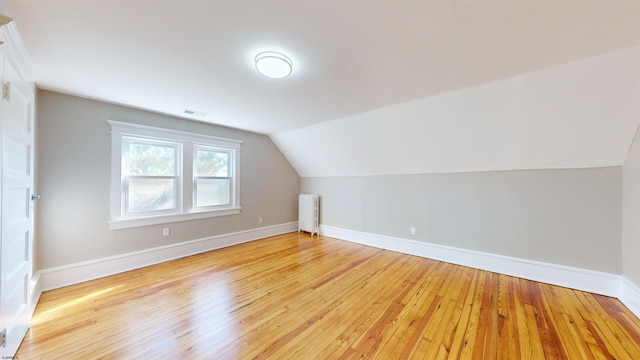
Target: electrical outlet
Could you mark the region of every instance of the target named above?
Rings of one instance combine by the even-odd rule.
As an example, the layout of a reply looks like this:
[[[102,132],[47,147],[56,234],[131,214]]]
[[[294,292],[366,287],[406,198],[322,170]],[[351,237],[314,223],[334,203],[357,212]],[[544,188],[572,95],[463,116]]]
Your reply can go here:
[[[169,236],[170,232],[169,228],[163,228],[162,233],[163,236]]]
[[[258,222],[260,224],[264,223],[263,222],[263,218],[261,217],[259,217]]]
[[[410,233],[411,235],[415,235],[416,233],[416,229],[415,227],[411,227],[410,229]]]

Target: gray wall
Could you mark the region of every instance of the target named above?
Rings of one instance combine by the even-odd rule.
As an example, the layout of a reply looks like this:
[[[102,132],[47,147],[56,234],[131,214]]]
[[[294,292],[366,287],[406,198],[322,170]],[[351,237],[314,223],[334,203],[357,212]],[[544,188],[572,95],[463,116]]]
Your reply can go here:
[[[623,275],[640,287],[640,140],[637,133],[629,152],[628,156],[623,166],[623,203],[622,226],[622,243]]]
[[[42,269],[131,252],[210,236],[289,222],[297,220],[297,195],[300,191],[321,194],[321,223],[336,227],[516,257],[625,275],[640,285],[640,185],[640,141],[635,141],[624,167],[569,170],[551,170],[353,177],[300,178],[267,136],[190,121],[52,92],[39,90],[37,94],[37,168],[36,189],[43,197],[37,204],[35,269]],[[109,230],[109,202],[110,140],[108,119],[169,128],[243,140],[241,167],[241,204],[243,208],[241,215],[169,224],[172,236],[161,237],[161,225],[113,231]],[[417,235],[409,235],[411,225],[417,228]],[[264,224],[258,224],[258,217],[264,217]]]
[[[43,196],[37,204],[36,243],[35,269],[42,269],[95,259],[222,234],[297,221],[297,196],[299,192],[300,180],[296,172],[267,136],[157,114],[43,90],[39,90],[37,106],[37,192]],[[109,227],[110,185],[110,146],[109,119],[243,140],[241,155],[241,214],[210,219],[170,223],[170,237],[161,237],[163,225],[110,231]],[[258,224],[258,217],[263,217],[264,223]]]
[[[438,244],[551,263],[618,274],[622,274],[621,255],[621,212],[622,172],[621,167],[568,170],[545,170],[385,176],[301,178],[301,191],[320,194],[321,198],[321,224],[347,229]],[[409,231],[412,226],[417,227],[417,235],[410,235]]]

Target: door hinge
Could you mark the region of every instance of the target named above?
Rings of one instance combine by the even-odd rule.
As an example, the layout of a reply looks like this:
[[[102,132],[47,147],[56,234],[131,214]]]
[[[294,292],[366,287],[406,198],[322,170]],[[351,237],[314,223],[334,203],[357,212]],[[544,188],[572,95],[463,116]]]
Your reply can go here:
[[[5,329],[4,328],[0,334],[0,344],[2,347],[6,347],[6,337],[7,333],[6,328]]]
[[[2,94],[4,100],[10,101],[11,91],[11,84],[12,83],[7,82],[3,83]]]

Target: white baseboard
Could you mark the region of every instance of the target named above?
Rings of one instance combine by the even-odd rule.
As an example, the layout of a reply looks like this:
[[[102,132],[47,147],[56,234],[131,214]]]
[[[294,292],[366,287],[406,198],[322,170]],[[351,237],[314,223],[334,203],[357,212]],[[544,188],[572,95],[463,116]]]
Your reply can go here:
[[[638,317],[640,318],[640,288],[632,282],[627,278],[621,275],[621,281],[620,294],[617,298]]]
[[[417,241],[338,228],[330,226],[321,225],[321,234],[330,237],[375,247],[484,270],[531,280],[594,293],[618,298],[624,304],[640,319],[640,289],[624,277],[620,275],[517,258]]]
[[[617,298],[640,319],[640,288],[624,276],[590,270],[487,253],[393,237],[361,232],[322,225],[321,233],[326,236],[357,243],[474,268],[599,294]],[[272,236],[297,231],[297,222],[283,224],[216,236],[105,258],[38,271],[33,277],[32,283],[33,295],[31,304],[34,309],[42,292],[99,278],[187,256]]]
[[[37,273],[33,275],[30,284],[29,294],[32,296],[29,300],[29,309],[30,313],[29,317],[31,318],[33,315],[43,291],[40,285],[41,272],[37,272]]]
[[[286,233],[297,231],[297,222],[282,224],[204,238],[110,257],[41,270],[34,275],[32,283],[34,298],[37,300],[42,292],[67,286],[156,264],[225,247]]]

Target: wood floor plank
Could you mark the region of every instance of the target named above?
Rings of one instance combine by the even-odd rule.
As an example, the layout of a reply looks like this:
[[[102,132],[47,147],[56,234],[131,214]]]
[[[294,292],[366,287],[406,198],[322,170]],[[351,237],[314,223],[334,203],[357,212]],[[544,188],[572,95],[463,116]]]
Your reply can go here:
[[[398,316],[396,329],[391,336],[389,340],[381,347],[379,356],[384,356],[390,359],[403,357],[408,358],[406,354],[410,353],[420,340],[423,330],[426,326],[426,321],[422,321],[430,318],[439,302],[442,297],[436,293],[446,278],[443,276],[437,276],[441,273],[437,269],[441,269],[444,263],[431,262],[426,264],[435,271],[428,271],[416,285],[404,302],[406,309]]]
[[[328,354],[324,354],[325,350],[332,351],[336,350],[334,342],[340,342],[339,348],[343,348],[351,345],[348,334],[352,334],[354,330],[348,330],[351,323],[358,323],[357,318],[363,315],[368,316],[371,311],[367,311],[366,300],[359,304],[341,304],[339,311],[336,311],[322,323],[319,323],[315,330],[310,332],[304,340],[305,345],[300,351],[290,352],[288,357],[292,359],[327,358]],[[371,273],[366,273],[363,278],[357,279],[347,291],[351,291],[353,295],[357,294],[362,299],[373,299],[380,295],[379,288],[370,284],[368,278],[371,277]],[[331,332],[341,332],[339,337],[333,341],[318,341],[318,339],[332,339],[324,334]],[[389,269],[385,266],[380,269],[384,271]],[[310,342],[314,346],[307,346]]]
[[[461,320],[459,324],[459,329],[456,333],[451,350],[455,359],[471,359],[478,332],[477,326],[481,308],[480,304],[483,297],[484,288],[485,284],[484,280],[486,279],[484,271],[476,270],[474,276],[474,281],[463,306],[463,311],[461,316]]]
[[[433,271],[429,271],[413,292],[413,296],[407,300],[407,308],[398,318],[400,331],[396,331],[394,335],[383,348],[381,355],[390,358],[409,358],[422,339],[428,324],[432,321],[434,314],[440,307],[443,301],[442,288],[445,283],[453,283],[447,280],[449,272],[445,268],[450,264],[439,263],[435,263]]]
[[[19,359],[83,359],[94,358],[175,359],[473,359],[640,359],[640,320],[615,299],[323,237],[291,233],[204,253],[44,293],[34,315],[32,326],[17,353]]]
[[[312,357],[319,359],[334,359],[339,358],[345,354],[355,353],[355,351],[351,346],[355,343],[362,333],[365,328],[375,319],[377,314],[389,303],[390,299],[388,295],[383,296],[376,280],[371,280],[384,277],[387,272],[392,271],[391,262],[386,262],[373,273],[367,272],[366,277],[359,280],[353,283],[353,291],[350,295],[362,300],[345,307],[344,316],[330,323],[328,330],[337,334],[335,345],[327,347]],[[394,258],[393,263],[397,262],[400,258]]]

